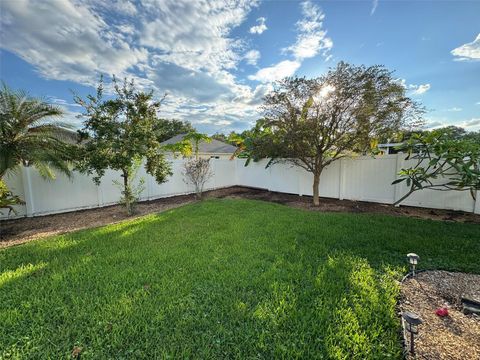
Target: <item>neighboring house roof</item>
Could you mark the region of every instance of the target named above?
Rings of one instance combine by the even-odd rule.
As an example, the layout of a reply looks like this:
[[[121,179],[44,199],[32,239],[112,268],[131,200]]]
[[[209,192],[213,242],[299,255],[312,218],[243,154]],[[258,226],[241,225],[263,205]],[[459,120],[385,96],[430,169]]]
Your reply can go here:
[[[233,154],[237,149],[236,147],[218,140],[212,139],[210,143],[203,141],[199,142],[199,153],[223,154]],[[173,144],[177,143],[182,141],[186,134],[179,134],[161,143],[162,145]]]
[[[77,132],[73,130],[64,128],[60,128],[52,135],[55,137],[60,140],[70,144],[77,144],[79,139],[79,136]]]
[[[400,142],[396,143],[390,143],[378,144],[378,147],[381,148],[398,147],[404,144],[403,142]]]
[[[404,143],[385,143],[383,144],[378,144],[377,148],[384,151],[388,154],[395,154],[403,151],[402,149],[402,145],[404,145]]]

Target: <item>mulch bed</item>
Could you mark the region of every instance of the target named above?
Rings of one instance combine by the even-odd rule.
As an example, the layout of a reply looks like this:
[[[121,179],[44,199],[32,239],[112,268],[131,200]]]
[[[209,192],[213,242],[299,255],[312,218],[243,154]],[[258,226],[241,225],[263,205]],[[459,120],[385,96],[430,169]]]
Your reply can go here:
[[[465,296],[480,301],[480,275],[473,274],[455,273],[444,271],[428,271],[417,274],[414,278],[409,278],[402,284],[401,293],[400,310],[414,312],[420,316],[424,323],[419,326],[419,333],[415,338],[415,347],[416,357],[409,354],[409,358],[440,360],[445,359],[480,359],[480,316],[473,314],[465,315],[462,311],[461,297]],[[445,317],[437,316],[435,310],[441,307],[447,307],[449,315]]]
[[[234,186],[233,187],[206,192],[206,197],[217,198],[243,198],[269,201],[307,210],[325,212],[373,213],[447,221],[480,223],[480,215],[462,212],[409,207],[396,207],[384,204],[326,198],[322,197],[320,207],[313,207],[311,197],[272,192],[265,190]],[[121,221],[131,217],[127,216],[123,207],[119,205],[76,211],[66,213],[34,217],[0,221],[0,248],[15,245],[36,239],[86,228],[96,227]],[[137,205],[135,217],[167,210],[196,201],[194,195],[183,195],[142,202]]]

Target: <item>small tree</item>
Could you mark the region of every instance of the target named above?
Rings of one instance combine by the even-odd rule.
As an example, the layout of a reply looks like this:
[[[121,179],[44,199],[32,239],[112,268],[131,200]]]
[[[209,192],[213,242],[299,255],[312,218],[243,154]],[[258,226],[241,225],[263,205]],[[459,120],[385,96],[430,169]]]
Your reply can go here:
[[[409,140],[405,143],[404,148],[408,154],[405,160],[414,160],[414,164],[410,167],[401,169],[399,173],[400,178],[396,180],[391,184],[405,183],[410,189],[394,205],[398,205],[416,191],[424,189],[443,191],[468,191],[475,200],[475,192],[480,189],[480,143],[470,139],[458,137],[451,133],[449,128],[418,134],[413,134]]]
[[[206,142],[211,142],[211,138],[206,135],[195,131],[190,131],[182,140],[182,141],[176,144],[172,144],[169,148],[170,150],[180,152],[185,157],[189,158],[184,164],[184,169],[183,174],[185,178],[184,181],[188,184],[194,185],[197,199],[201,199],[206,182],[213,176],[213,173],[210,166],[210,159],[205,159],[199,158],[199,143],[203,141]],[[193,152],[194,157],[191,157]]]
[[[145,188],[145,179],[143,178],[138,179],[138,184],[133,184],[136,179],[139,168],[140,170],[142,159],[137,157],[128,172],[129,176],[129,180],[126,184],[120,181],[114,180],[113,184],[120,188],[122,195],[120,199],[120,204],[126,205],[127,210],[129,207],[130,211],[129,214],[133,213],[135,209],[135,206]]]
[[[210,167],[210,159],[195,158],[187,159],[184,165],[184,174],[186,183],[194,185],[197,199],[201,199],[203,194],[205,183],[214,175]]]
[[[405,87],[393,77],[391,72],[381,66],[355,66],[340,62],[335,69],[316,79],[288,78],[278,83],[273,92],[266,96],[264,102],[265,118],[258,124],[250,147],[252,157],[257,158],[270,157],[269,165],[278,162],[286,162],[300,167],[313,174],[313,204],[319,206],[319,191],[320,177],[324,168],[333,162],[352,153],[367,153],[380,135],[392,134],[400,129],[413,125],[418,119],[421,110],[412,100],[405,96]]]
[[[155,132],[156,114],[162,102],[154,100],[152,91],[147,93],[136,90],[133,81],[129,82],[126,79],[121,87],[113,77],[114,93],[110,99],[103,99],[103,81],[101,80],[95,96],[91,95],[85,100],[75,95],[75,102],[83,107],[85,120],[83,124],[83,128],[80,132],[82,142],[77,169],[95,175],[94,180],[98,185],[107,168],[120,171],[123,181],[122,201],[124,202],[129,216],[133,211],[132,205],[135,201],[136,195],[132,187],[135,171],[135,163],[145,160],[145,166],[146,172],[154,176],[158,183],[163,183],[171,173],[170,165],[161,151],[161,147]]]

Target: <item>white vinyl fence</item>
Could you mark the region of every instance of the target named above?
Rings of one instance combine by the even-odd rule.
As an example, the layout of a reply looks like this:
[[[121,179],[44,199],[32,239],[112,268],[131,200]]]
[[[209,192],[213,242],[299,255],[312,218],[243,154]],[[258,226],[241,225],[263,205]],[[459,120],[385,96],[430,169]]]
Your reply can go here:
[[[7,178],[7,184],[13,192],[25,200],[26,204],[17,207],[18,215],[10,215],[9,217],[33,216],[64,212],[115,204],[120,199],[120,188],[112,184],[112,180],[120,180],[119,172],[108,171],[99,186],[95,185],[89,176],[76,173],[71,180],[60,174],[55,181],[47,181],[41,178],[34,168],[22,168],[19,173]],[[361,157],[339,160],[324,170],[320,184],[320,196],[325,197],[392,204],[408,191],[405,184],[391,185],[400,169],[407,166],[404,159],[406,154],[398,154],[375,157]],[[207,190],[239,185],[265,189],[273,191],[304,195],[312,195],[313,176],[302,169],[285,164],[277,164],[265,170],[266,160],[256,163],[252,162],[245,168],[243,159],[228,160],[212,158],[211,163],[214,176],[206,185]],[[406,205],[442,209],[461,210],[480,214],[480,198],[475,202],[468,192],[423,190],[413,194],[401,204]],[[194,192],[192,187],[184,183],[182,174],[183,160],[172,160],[173,174],[166,183],[158,185],[153,178],[144,172],[143,167],[137,175],[146,179],[145,188],[140,200],[149,200]],[[7,218],[6,211],[0,219]]]

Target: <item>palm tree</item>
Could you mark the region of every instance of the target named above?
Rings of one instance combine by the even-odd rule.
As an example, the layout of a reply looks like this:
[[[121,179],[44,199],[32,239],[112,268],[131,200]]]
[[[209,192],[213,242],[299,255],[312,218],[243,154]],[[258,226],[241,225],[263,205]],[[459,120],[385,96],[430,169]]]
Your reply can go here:
[[[195,157],[198,161],[199,146],[200,141],[201,142],[205,142],[209,143],[213,140],[210,137],[205,134],[199,133],[195,131],[191,131],[184,136],[183,141],[187,141],[190,142],[192,150],[194,151]]]
[[[63,110],[39,99],[28,97],[25,92],[12,90],[4,84],[0,91],[0,178],[4,177],[8,171],[13,171],[20,165],[36,167],[43,177],[54,179],[55,175],[53,168],[69,176],[71,174],[68,163],[71,158],[69,151],[69,146],[65,141],[70,134],[67,130],[70,126],[51,119],[64,115]]]
[[[62,110],[39,99],[29,97],[24,91],[15,91],[3,84],[0,90],[0,182],[3,182],[4,176],[17,170],[20,165],[29,166],[34,166],[44,178],[55,179],[55,170],[70,176],[71,172],[69,165],[71,158],[71,145],[65,142],[67,137],[74,138],[68,130],[69,126],[65,124],[51,119],[64,115]]]

